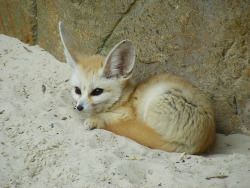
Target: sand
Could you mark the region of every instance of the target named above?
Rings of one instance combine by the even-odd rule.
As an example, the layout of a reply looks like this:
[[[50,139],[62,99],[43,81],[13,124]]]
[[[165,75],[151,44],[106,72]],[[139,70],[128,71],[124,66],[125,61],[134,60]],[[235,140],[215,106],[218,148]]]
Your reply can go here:
[[[170,153],[158,150],[153,150],[138,144],[130,139],[116,135],[104,130],[97,130],[89,131],[84,128],[83,123],[85,116],[73,108],[74,104],[71,95],[71,89],[69,81],[71,73],[71,69],[67,64],[59,62],[50,54],[38,46],[29,46],[16,39],[0,34],[0,187],[122,187],[126,188],[133,187],[238,187],[242,188],[250,186],[250,136],[235,134],[226,136],[221,134],[216,134],[216,142],[214,146],[209,152],[202,155],[186,155],[178,153]]]

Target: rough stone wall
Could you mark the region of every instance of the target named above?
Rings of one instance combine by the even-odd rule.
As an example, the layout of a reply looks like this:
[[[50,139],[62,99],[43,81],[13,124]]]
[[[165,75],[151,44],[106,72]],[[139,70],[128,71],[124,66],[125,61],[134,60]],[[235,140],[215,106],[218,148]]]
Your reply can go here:
[[[18,38],[19,39],[26,43],[33,45],[37,43],[37,31],[36,12],[37,8],[36,7],[36,0],[0,0],[0,33],[3,34]]]
[[[113,48],[115,44],[124,39],[129,39],[134,42],[136,49],[136,66],[134,74],[137,81],[142,81],[155,74],[169,72],[185,78],[195,84],[210,97],[215,109],[217,126],[217,132],[222,132],[226,134],[240,132],[250,134],[250,60],[249,46],[250,0],[214,0],[210,1],[202,0],[193,1],[181,0],[125,0],[107,0],[103,1],[85,0],[73,0],[69,1],[57,0],[0,0],[0,32],[20,39],[31,44],[38,44],[60,60],[64,61],[63,49],[58,32],[58,22],[62,21],[83,44],[90,53],[99,53],[105,55]]]

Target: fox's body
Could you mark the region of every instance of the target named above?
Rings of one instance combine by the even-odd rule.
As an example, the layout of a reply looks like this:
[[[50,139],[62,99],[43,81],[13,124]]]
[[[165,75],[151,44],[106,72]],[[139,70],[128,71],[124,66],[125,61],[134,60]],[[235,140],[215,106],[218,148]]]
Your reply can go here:
[[[191,154],[201,153],[213,143],[215,136],[215,128],[214,113],[211,105],[207,97],[196,87],[187,81],[181,78],[167,74],[158,75],[151,78],[140,85],[136,85],[130,78],[134,64],[134,49],[132,43],[127,40],[121,42],[112,50],[106,58],[98,55],[90,56],[70,34],[64,26],[60,23],[60,33],[65,49],[66,59],[73,69],[73,73],[71,82],[74,87],[72,92],[74,98],[77,102],[77,110],[82,110],[90,114],[89,118],[84,122],[85,126],[90,129],[97,128],[102,128],[132,139],[151,148],[159,149],[171,152],[185,152]]]

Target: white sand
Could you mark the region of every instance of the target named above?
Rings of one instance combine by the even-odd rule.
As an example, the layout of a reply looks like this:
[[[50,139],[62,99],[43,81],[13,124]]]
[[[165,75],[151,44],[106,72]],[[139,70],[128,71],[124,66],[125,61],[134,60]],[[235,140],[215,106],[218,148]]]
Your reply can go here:
[[[67,64],[58,62],[52,55],[37,46],[29,46],[14,38],[0,35],[0,158],[0,187],[112,187],[242,187],[250,187],[250,137],[238,134],[226,136],[218,134],[215,146],[209,153],[201,156],[187,155],[180,159],[181,153],[169,153],[158,150],[152,150],[126,138],[114,134],[104,130],[98,130],[88,131],[84,129],[83,124],[84,116],[79,112],[73,109],[74,104],[71,95],[69,81],[71,70]],[[62,121],[64,117],[68,118]]]

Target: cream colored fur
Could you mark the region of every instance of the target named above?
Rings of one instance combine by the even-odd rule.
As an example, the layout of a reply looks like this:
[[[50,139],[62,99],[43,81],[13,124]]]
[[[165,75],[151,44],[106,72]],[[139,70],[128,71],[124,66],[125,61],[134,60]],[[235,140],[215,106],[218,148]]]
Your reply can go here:
[[[135,51],[132,42],[128,40],[124,40],[115,46],[108,55],[107,58],[97,55],[90,56],[72,35],[68,31],[60,21],[59,26],[60,35],[65,49],[66,60],[73,69],[71,82],[74,88],[72,92],[74,98],[77,102],[77,108],[89,114],[89,118],[83,124],[89,129],[98,128],[102,128],[132,139],[150,148],[159,149],[171,152],[185,152],[191,154],[197,154],[203,152],[214,142],[215,136],[215,125],[214,114],[211,103],[204,93],[187,81],[181,78],[167,74],[158,75],[153,77],[138,86],[130,79],[135,60]],[[76,88],[80,90],[80,94],[76,90]],[[97,96],[96,91],[99,92]]]

